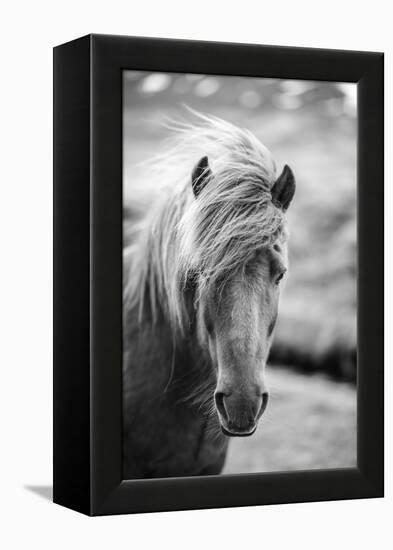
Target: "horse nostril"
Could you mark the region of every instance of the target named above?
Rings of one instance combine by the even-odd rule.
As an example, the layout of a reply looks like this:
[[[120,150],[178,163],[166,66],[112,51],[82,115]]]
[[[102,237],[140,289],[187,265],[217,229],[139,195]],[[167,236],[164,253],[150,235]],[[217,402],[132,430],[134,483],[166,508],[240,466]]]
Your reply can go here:
[[[266,408],[268,403],[269,396],[268,392],[265,392],[261,394],[262,401],[259,412],[257,416],[257,419],[259,419],[262,415]]]
[[[223,417],[227,420],[228,420],[228,413],[225,406],[224,399],[227,396],[223,392],[217,391],[214,396],[217,409]]]

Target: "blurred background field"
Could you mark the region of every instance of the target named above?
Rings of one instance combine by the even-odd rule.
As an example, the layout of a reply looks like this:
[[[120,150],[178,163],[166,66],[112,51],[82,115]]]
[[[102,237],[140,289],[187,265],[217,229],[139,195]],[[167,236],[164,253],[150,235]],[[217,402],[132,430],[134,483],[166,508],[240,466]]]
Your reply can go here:
[[[290,271],[281,299],[279,316],[268,371],[268,380],[272,393],[269,406],[255,436],[232,440],[225,473],[353,466],[356,462],[356,136],[356,88],[353,84],[195,75],[150,73],[127,71],[124,75],[123,149],[124,239],[127,244],[130,216],[142,215],[159,190],[150,188],[142,163],[161,150],[168,132],[159,123],[165,117],[187,119],[186,105],[207,114],[212,114],[252,131],[271,151],[276,160],[279,174],[284,164],[289,164],[295,173],[297,184],[295,199],[288,212],[290,231]]]

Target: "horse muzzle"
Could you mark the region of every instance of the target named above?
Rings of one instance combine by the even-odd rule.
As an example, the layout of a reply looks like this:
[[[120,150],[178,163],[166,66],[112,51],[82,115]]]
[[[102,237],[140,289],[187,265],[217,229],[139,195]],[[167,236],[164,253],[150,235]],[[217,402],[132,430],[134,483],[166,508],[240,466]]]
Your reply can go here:
[[[215,391],[215,403],[223,433],[228,436],[234,437],[251,436],[256,430],[258,421],[265,410],[268,402],[268,393],[256,394],[252,396],[245,396],[236,392],[227,392]]]

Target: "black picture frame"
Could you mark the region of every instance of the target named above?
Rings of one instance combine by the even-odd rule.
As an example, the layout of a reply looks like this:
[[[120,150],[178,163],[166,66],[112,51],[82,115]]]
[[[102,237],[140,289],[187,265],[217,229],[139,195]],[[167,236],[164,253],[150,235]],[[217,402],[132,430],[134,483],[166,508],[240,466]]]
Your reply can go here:
[[[378,497],[383,496],[384,478],[383,429],[383,53],[378,53],[156,39],[101,35],[89,35],[54,48],[54,502],[89,515],[97,515]],[[358,382],[357,468],[143,480],[123,480],[121,459],[122,385],[122,75],[123,69],[337,81],[357,83],[358,95]]]

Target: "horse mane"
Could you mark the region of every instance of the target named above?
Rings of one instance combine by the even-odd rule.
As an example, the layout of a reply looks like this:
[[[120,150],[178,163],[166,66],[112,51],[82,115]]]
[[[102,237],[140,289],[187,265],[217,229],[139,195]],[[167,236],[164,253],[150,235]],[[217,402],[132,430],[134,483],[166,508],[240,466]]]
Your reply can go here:
[[[170,122],[167,126],[172,134],[163,153],[152,159],[146,166],[149,183],[156,190],[157,200],[138,227],[136,239],[125,252],[124,293],[124,310],[137,307],[141,318],[148,304],[153,322],[157,319],[158,310],[162,310],[173,328],[185,333],[190,324],[185,288],[191,278],[197,290],[195,300],[201,300],[210,287],[224,280],[247,263],[257,250],[275,241],[283,230],[283,213],[272,203],[270,190],[276,178],[276,166],[271,154],[252,133],[223,120],[192,111],[195,122]],[[207,182],[196,199],[193,194],[191,182],[192,169],[202,156],[208,156],[211,173]]]

